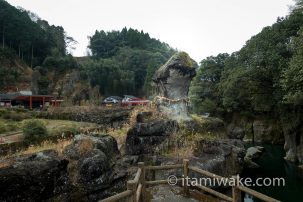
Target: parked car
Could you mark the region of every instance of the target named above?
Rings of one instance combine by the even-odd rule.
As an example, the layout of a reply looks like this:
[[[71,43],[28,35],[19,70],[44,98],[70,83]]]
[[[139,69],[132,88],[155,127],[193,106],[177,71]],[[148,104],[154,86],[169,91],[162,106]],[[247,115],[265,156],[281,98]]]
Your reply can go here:
[[[111,96],[106,98],[105,98],[102,103],[103,104],[107,105],[120,104],[122,100],[122,98],[118,96]]]
[[[122,106],[131,106],[146,105],[149,103],[149,100],[148,100],[141,98],[136,97],[131,95],[124,95],[124,97],[121,103]]]

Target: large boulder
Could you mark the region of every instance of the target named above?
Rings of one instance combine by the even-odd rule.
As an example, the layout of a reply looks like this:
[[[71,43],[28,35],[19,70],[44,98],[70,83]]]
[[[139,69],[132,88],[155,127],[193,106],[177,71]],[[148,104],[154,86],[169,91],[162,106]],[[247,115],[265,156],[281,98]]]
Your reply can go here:
[[[161,98],[156,101],[157,105],[161,105],[162,109],[160,109],[168,114],[174,119],[187,119],[187,102],[189,87],[192,79],[196,74],[195,70],[198,66],[196,62],[188,56],[188,54],[184,52],[179,52],[174,55],[162,66],[156,71],[152,79],[154,87],[156,87],[157,95]]]
[[[245,151],[244,146],[242,141],[233,139],[224,139],[220,140],[202,140],[198,142],[194,151],[194,156],[191,160],[192,165],[196,166],[202,169],[224,176],[230,176],[241,173],[244,165],[244,161]]]
[[[122,190],[124,188],[127,175],[127,163],[124,162],[120,155],[116,140],[112,137],[108,135],[97,135],[93,136],[87,135],[76,135],[74,139],[73,143],[65,148],[64,153],[65,157],[78,164],[74,167],[76,175],[76,183],[82,194],[87,197],[89,201],[96,201],[102,198],[107,197],[113,194],[118,190]]]
[[[6,167],[0,169],[0,201],[45,201],[63,193],[67,192],[69,183],[67,168],[68,164],[68,160],[61,160],[57,155],[56,151],[52,150],[47,150],[49,151],[40,152],[33,154],[29,156],[21,157],[14,159],[14,163]]]
[[[128,131],[126,141],[126,154],[131,155],[152,154],[158,151],[157,147],[162,143],[171,135],[175,133],[178,129],[178,122],[171,120],[156,120],[151,122],[143,123],[138,123],[132,128]]]
[[[253,147],[249,147],[246,152],[246,154],[244,158],[245,164],[248,168],[258,168],[259,166],[258,164],[253,161],[254,160],[260,157],[260,156],[264,150],[264,147],[259,146],[255,146]]]

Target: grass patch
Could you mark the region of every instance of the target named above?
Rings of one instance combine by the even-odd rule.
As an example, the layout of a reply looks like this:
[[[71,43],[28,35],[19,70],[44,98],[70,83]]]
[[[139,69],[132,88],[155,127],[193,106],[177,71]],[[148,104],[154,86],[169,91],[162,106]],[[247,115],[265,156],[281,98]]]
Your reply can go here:
[[[6,133],[14,132],[17,131],[21,130],[22,124],[21,126],[20,122],[9,120],[1,119],[0,117],[0,137],[6,135]]]
[[[53,150],[57,151],[59,155],[62,155],[64,148],[70,144],[72,140],[70,139],[61,139],[55,142],[54,142],[47,140],[37,145],[31,145],[25,149],[23,149],[12,154],[9,154],[0,158],[0,160],[5,160],[11,158],[17,157],[18,156],[27,155],[39,152],[46,150]]]
[[[197,146],[197,143],[204,139],[211,140],[224,139],[226,135],[223,121],[217,118],[204,118],[200,116],[196,115],[191,115],[192,120],[188,120],[179,122],[179,131],[175,134],[169,139],[164,142],[160,147],[160,154],[165,156],[172,157],[176,157],[180,159],[185,158],[190,158],[193,154],[193,152]]]
[[[107,134],[108,134],[115,138],[118,144],[118,145],[122,145],[125,144],[126,140],[127,133],[130,128],[131,128],[130,124],[125,124],[120,128],[116,129],[114,128],[110,128],[107,130]]]

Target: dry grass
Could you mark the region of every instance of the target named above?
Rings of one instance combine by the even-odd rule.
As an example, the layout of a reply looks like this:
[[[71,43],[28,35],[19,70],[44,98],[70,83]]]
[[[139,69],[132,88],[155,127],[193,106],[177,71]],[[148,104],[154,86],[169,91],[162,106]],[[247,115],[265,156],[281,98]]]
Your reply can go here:
[[[10,163],[7,161],[3,162],[0,162],[0,168],[2,168],[10,166]]]
[[[193,156],[194,149],[194,145],[185,145],[187,146],[179,147],[175,147],[167,151],[162,152],[161,154],[164,156],[171,157],[179,159],[188,159]]]
[[[225,137],[225,132],[220,130],[216,131],[212,130],[211,127],[213,123],[219,121],[217,120],[209,119],[200,117],[192,114],[192,120],[197,123],[199,127],[197,131],[192,130],[188,127],[186,122],[179,122],[179,131],[171,137],[168,141],[161,145],[160,149],[160,153],[165,156],[172,157],[176,157],[181,159],[184,158],[189,158],[192,156],[195,149],[198,143],[202,140],[214,140],[221,139]]]
[[[59,141],[55,143],[50,141],[45,141],[38,145],[32,145],[25,149],[12,154],[9,154],[3,157],[0,158],[2,159],[7,159],[19,156],[32,154],[46,150],[53,150],[57,151],[59,155],[62,155],[64,148],[69,145],[72,141],[73,140],[68,139],[64,139],[62,140],[57,140]]]
[[[117,129],[113,128],[109,128],[107,132],[108,134],[115,138],[119,146],[120,145],[121,145],[125,144],[127,133],[130,128],[131,128],[130,124],[126,123],[128,124],[124,124],[121,128]]]
[[[90,139],[85,139],[83,140],[79,143],[78,148],[80,155],[83,156],[88,154],[93,150],[94,146],[94,144],[92,140]]]

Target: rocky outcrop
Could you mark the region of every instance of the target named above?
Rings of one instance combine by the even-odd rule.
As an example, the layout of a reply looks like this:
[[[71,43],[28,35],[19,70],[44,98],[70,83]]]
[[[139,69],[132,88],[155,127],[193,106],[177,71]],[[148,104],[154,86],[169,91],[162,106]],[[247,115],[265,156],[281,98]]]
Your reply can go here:
[[[250,137],[248,138],[252,138],[252,128],[251,121],[247,118],[235,113],[230,116],[232,117],[228,119],[230,120],[226,120],[226,130],[227,136],[231,139],[239,139],[241,140],[245,137],[243,136],[248,136],[249,133],[251,135],[249,135]]]
[[[135,157],[127,156],[122,158],[118,149],[116,140],[112,137],[108,135],[76,135],[70,145],[66,146],[62,153],[58,154],[56,151],[52,150],[40,152],[28,156],[17,157],[9,159],[10,164],[4,165],[0,161],[0,186],[1,190],[0,197],[0,201],[92,201],[96,201],[112,195],[125,189],[128,175],[128,167],[139,160]]]
[[[260,157],[260,156],[264,150],[264,147],[258,146],[254,146],[256,147],[249,147],[246,152],[246,154],[244,158],[245,164],[248,168],[258,168],[259,166],[258,164],[253,161],[254,160]]]
[[[207,133],[217,133],[221,132],[224,133],[225,131],[225,127],[224,123],[221,119],[217,118],[210,117],[206,118],[195,115],[195,116],[190,117],[193,119],[188,120],[184,120],[181,124],[186,131],[190,133],[196,133],[200,134]]]
[[[74,139],[73,143],[65,148],[64,153],[65,157],[72,161],[76,162],[77,166],[75,166],[76,183],[80,189],[83,195],[87,196],[89,201],[94,201],[112,195],[117,190],[121,190],[124,188],[127,175],[127,168],[128,164],[121,158],[118,149],[116,140],[112,137],[108,135],[89,136],[87,135],[77,135]]]
[[[280,126],[280,124],[275,121],[269,119],[267,120],[262,119],[258,120],[254,120],[253,123],[253,133],[254,141],[260,143],[279,144],[283,144],[284,140],[283,136],[283,132]]]
[[[244,146],[242,141],[233,139],[224,139],[222,140],[202,140],[198,142],[194,151],[194,156],[191,160],[192,165],[211,172],[224,176],[229,176],[241,173],[244,165],[244,161],[245,151]]]
[[[285,159],[289,161],[301,164],[303,164],[303,128],[302,124],[303,120],[303,108],[302,106],[292,107],[288,106],[284,106],[283,112],[284,111],[283,115],[280,116],[285,140],[284,148],[286,152],[286,154]]]
[[[126,154],[132,155],[151,154],[159,152],[157,146],[164,142],[164,141],[178,130],[178,122],[171,120],[156,120],[151,122],[143,123],[138,123],[132,128],[128,131],[126,141]]]
[[[183,52],[179,52],[174,55],[162,66],[157,70],[152,79],[153,81],[153,85],[156,87],[157,95],[164,99],[162,99],[157,101],[157,105],[161,105],[162,109],[160,109],[168,114],[170,114],[172,119],[183,119],[187,118],[187,109],[185,100],[187,100],[188,96],[189,87],[192,79],[196,74],[195,70],[198,66],[194,60],[189,57],[187,53]],[[164,105],[168,102],[168,105]]]
[[[162,66],[158,69],[153,77],[153,81],[156,86],[158,91],[158,95],[171,99],[187,98],[189,87],[191,80],[196,74],[195,69],[197,66],[196,62],[192,59],[184,52],[179,52],[174,55],[169,59],[167,63]]]
[[[60,159],[54,150],[47,151],[36,153],[26,157],[17,158],[14,163],[7,167],[0,168],[0,201],[45,201],[58,195],[67,192],[68,187],[69,183],[67,167],[69,161]]]
[[[283,133],[279,120],[276,120],[271,117],[267,116],[254,116],[248,117],[237,114],[233,114],[233,115],[230,121],[227,121],[226,131],[229,138],[234,139],[243,139],[249,141],[253,141],[258,143],[275,144],[283,144],[284,140]]]

